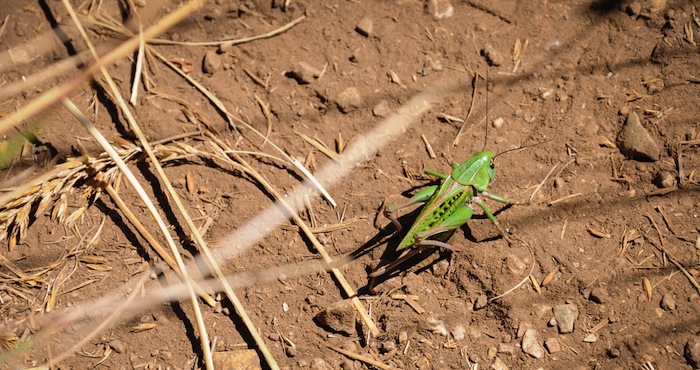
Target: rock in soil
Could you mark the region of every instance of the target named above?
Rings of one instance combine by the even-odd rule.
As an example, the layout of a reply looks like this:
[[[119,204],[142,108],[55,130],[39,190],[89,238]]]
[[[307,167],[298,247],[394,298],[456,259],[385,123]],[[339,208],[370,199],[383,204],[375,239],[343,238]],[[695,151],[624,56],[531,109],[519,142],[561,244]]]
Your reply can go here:
[[[126,350],[126,346],[121,340],[117,339],[116,339],[109,342],[109,345],[113,351],[119,354],[123,354]]]
[[[356,31],[361,35],[367,37],[371,36],[373,32],[373,21],[367,17],[363,17],[358,23],[355,28]]]
[[[363,100],[361,95],[358,89],[354,87],[349,87],[339,94],[336,99],[336,102],[339,108],[342,113],[349,113],[353,111],[362,106]]]
[[[448,18],[454,15],[454,8],[449,0],[428,0],[427,5],[427,10],[429,14],[433,16],[433,18],[437,20],[444,19]]]
[[[668,188],[672,187],[676,185],[676,179],[674,175],[669,171],[660,171],[657,175],[654,180],[655,185],[656,185],[660,188]]]
[[[508,366],[501,360],[497,357],[496,357],[490,367],[490,369],[495,370],[508,370]]]
[[[488,303],[488,298],[485,294],[481,294],[477,299],[474,304],[474,310],[478,310],[482,309],[486,307]]]
[[[351,335],[355,333],[355,325],[357,312],[354,307],[351,300],[347,299],[332,304],[328,306],[322,311],[318,313],[315,317],[316,322],[323,327],[332,331],[347,335]]]
[[[573,332],[574,328],[574,324],[578,316],[578,308],[573,304],[564,304],[553,307],[553,311],[558,327],[559,333],[564,334]]]
[[[314,79],[318,78],[322,74],[322,70],[314,67],[307,63],[303,62],[297,62],[293,67],[291,71],[286,75],[296,80],[298,84],[302,85],[305,84],[310,84]]]
[[[660,156],[660,150],[658,146],[651,136],[642,125],[636,112],[631,112],[628,116],[626,121],[618,137],[618,144],[622,153],[629,158],[641,161],[658,161]]]
[[[552,338],[549,338],[544,341],[544,345],[548,352],[551,354],[558,352],[561,350],[560,344],[556,338],[550,337]]]
[[[490,44],[486,44],[482,50],[481,49],[481,54],[485,59],[489,65],[494,66],[499,66],[505,64],[505,57]]]
[[[663,309],[667,311],[672,311],[676,309],[676,302],[672,294],[668,293],[667,293],[662,296],[662,298],[660,302],[660,307]]]
[[[389,106],[389,104],[386,100],[382,100],[374,106],[372,110],[373,115],[377,117],[383,117],[387,116],[391,114],[391,110]]]
[[[223,62],[221,56],[214,51],[209,51],[204,54],[202,69],[204,73],[210,74],[214,74],[222,69]]]
[[[539,359],[544,356],[544,350],[538,341],[537,333],[535,329],[528,329],[523,336],[522,343],[522,348],[524,352],[535,358]]]
[[[689,365],[695,369],[700,369],[700,337],[695,337],[687,342],[684,349],[684,356]]]
[[[608,291],[604,288],[600,287],[596,287],[590,292],[589,299],[594,302],[600,304],[607,303],[610,299]]]
[[[257,370],[261,369],[260,362],[256,351],[251,349],[249,350],[240,350],[221,352],[216,352],[212,353],[214,368],[224,370]]]

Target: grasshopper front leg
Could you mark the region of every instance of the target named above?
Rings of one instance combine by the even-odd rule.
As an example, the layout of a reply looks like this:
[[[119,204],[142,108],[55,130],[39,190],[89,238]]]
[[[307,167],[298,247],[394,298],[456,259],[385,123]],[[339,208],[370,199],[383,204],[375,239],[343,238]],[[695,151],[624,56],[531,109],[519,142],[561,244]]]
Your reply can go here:
[[[475,197],[470,201],[478,206],[482,209],[484,213],[491,222],[496,226],[500,233],[510,245],[511,241],[508,235],[503,228],[500,223],[480,197]],[[509,204],[514,205],[519,203],[513,200],[508,199],[498,195],[492,194],[486,191],[482,191],[481,195],[488,198],[505,204]]]

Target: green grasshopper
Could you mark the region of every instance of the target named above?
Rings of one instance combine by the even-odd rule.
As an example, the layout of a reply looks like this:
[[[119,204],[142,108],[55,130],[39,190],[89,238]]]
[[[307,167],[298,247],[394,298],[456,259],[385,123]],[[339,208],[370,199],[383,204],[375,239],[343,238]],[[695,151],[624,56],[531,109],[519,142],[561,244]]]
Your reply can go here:
[[[396,226],[400,233],[402,226],[393,215],[397,210],[415,204],[425,204],[416,220],[398,246],[397,251],[405,250],[396,260],[370,273],[369,277],[373,279],[392,270],[405,261],[426,249],[437,247],[446,249],[453,252],[457,250],[445,241],[460,227],[471,219],[473,213],[472,204],[478,205],[489,219],[496,226],[503,237],[510,242],[507,234],[498,221],[483,201],[482,197],[491,199],[506,204],[519,204],[516,202],[488,192],[487,188],[494,179],[495,173],[493,152],[487,150],[483,150],[461,164],[452,162],[453,169],[449,176],[430,170],[425,170],[427,174],[435,176],[443,180],[442,184],[427,187],[403,203],[385,206],[384,213]]]

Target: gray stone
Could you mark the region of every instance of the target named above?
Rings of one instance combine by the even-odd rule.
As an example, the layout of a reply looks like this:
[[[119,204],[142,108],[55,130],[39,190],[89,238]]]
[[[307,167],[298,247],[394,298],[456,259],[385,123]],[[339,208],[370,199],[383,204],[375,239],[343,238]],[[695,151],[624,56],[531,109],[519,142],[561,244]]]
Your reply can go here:
[[[367,17],[363,17],[358,23],[355,28],[356,31],[361,35],[367,37],[371,36],[373,32],[373,21]]]
[[[684,349],[684,356],[689,365],[695,369],[700,369],[700,337],[695,337],[687,342]]]
[[[528,329],[523,336],[522,343],[521,345],[524,352],[533,357],[539,359],[544,356],[544,350],[538,341],[538,337],[537,333],[535,329]]]
[[[556,320],[558,327],[559,333],[564,334],[573,332],[575,322],[578,317],[579,312],[577,307],[573,304],[565,304],[559,305],[553,308],[554,317]]]
[[[641,161],[658,161],[660,156],[660,150],[658,146],[651,136],[642,125],[638,116],[635,112],[631,112],[627,117],[627,119],[618,137],[618,143],[622,153],[629,158]]]
[[[327,307],[316,315],[315,318],[318,324],[332,331],[347,335],[351,335],[355,333],[356,311],[350,299],[346,299],[332,304]]]
[[[597,336],[593,333],[591,333],[583,339],[583,342],[589,343],[593,343],[597,341]]]
[[[336,98],[336,102],[339,108],[342,113],[348,113],[353,111],[362,106],[363,100],[361,95],[358,89],[354,87],[349,87],[340,93]]]

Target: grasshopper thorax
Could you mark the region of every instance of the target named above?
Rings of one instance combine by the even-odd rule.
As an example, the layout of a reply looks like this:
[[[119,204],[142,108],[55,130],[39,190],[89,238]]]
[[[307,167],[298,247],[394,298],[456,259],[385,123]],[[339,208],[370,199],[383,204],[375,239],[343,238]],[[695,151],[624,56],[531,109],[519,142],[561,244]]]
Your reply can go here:
[[[460,164],[453,164],[454,168],[450,176],[461,185],[474,187],[477,191],[485,191],[490,183],[494,179],[495,173],[493,158],[494,156],[492,152],[488,150],[484,150],[477,153],[468,160]]]

